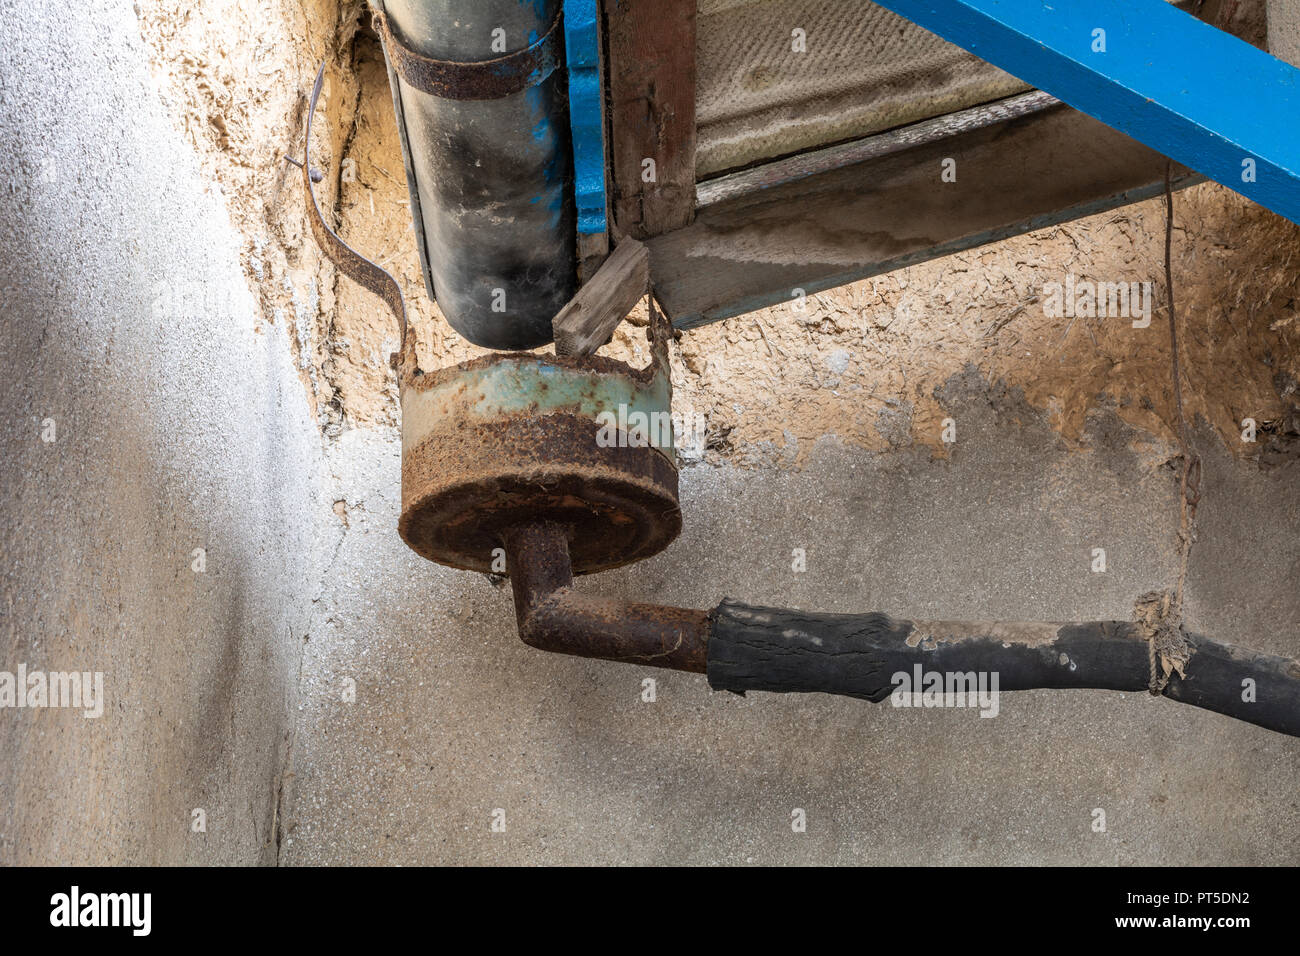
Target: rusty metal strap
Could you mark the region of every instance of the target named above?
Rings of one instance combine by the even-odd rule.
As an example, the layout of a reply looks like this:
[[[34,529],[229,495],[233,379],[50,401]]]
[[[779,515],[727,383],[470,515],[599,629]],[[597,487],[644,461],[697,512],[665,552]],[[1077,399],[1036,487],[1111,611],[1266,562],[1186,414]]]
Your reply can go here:
[[[408,343],[408,326],[405,303],[399,284],[392,275],[348,246],[322,217],[314,192],[310,162],[310,149],[312,121],[323,84],[325,63],[322,62],[315,80],[308,109],[304,142],[304,157],[301,165],[304,182],[309,198],[309,218],[314,236],[321,249],[341,272],[382,299],[398,319],[401,332],[401,353],[405,353]]]
[[[561,16],[557,16],[544,36],[526,48],[491,60],[467,62],[454,62],[429,58],[406,45],[393,30],[380,3],[374,9],[375,23],[394,68],[403,81],[418,90],[445,99],[470,100],[488,100],[506,97],[542,82],[560,65],[562,57]]]

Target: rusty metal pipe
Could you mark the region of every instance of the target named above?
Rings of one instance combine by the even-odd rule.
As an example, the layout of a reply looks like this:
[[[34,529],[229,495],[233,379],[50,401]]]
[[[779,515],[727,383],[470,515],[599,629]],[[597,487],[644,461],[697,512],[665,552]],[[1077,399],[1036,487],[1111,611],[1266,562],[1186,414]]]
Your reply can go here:
[[[637,603],[579,594],[574,591],[567,530],[557,522],[539,522],[512,527],[503,535],[520,637],[527,645],[547,651],[701,673],[706,673],[709,615],[707,611]]]
[[[1149,683],[1147,636],[1138,625],[1126,622],[1072,624],[905,621],[878,614],[843,615],[757,607],[726,600],[711,612],[585,596],[574,592],[568,528],[555,520],[512,525],[503,535],[520,636],[531,647],[559,653],[704,673],[713,689],[735,691],[828,692],[879,702],[897,691],[897,675],[927,672],[963,675],[996,675],[993,691],[1044,688],[1093,688],[1140,691]],[[1167,698],[1217,712],[1286,734],[1300,737],[1300,663],[1184,632],[1191,654],[1185,673],[1172,673],[1158,692]],[[1248,683],[1258,694],[1241,694]]]

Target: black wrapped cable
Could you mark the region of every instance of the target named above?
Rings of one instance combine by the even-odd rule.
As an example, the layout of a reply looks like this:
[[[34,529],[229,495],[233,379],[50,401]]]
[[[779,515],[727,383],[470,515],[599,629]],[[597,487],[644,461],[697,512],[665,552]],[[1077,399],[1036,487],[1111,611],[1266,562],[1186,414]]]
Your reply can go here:
[[[706,672],[712,688],[743,693],[750,690],[834,693],[878,702],[888,698],[903,681],[894,681],[894,675],[938,672],[948,674],[997,674],[999,691],[1051,688],[1087,688],[1143,692],[1149,685],[1149,645],[1142,625],[1125,622],[1100,622],[1080,624],[906,621],[879,614],[829,614],[760,607],[725,600],[712,612]],[[1161,693],[1167,698],[1214,711],[1291,736],[1300,736],[1300,663],[1188,633],[1185,637],[1192,651],[1183,676],[1173,673]]]

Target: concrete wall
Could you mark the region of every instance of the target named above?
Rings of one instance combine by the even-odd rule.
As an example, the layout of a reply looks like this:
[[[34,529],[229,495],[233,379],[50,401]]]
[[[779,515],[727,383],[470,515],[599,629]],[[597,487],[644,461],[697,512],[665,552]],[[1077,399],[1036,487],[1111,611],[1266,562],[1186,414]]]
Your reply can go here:
[[[1300,67],[1300,0],[1269,0],[1267,5],[1268,21],[1268,46],[1271,54]]]
[[[320,449],[284,330],[257,319],[221,196],[197,177],[192,151],[157,104],[130,2],[72,4],[2,2],[6,62],[0,72],[1,213],[0,218],[0,511],[0,670],[102,671],[105,702],[97,720],[66,709],[0,709],[0,863],[251,863],[275,860],[275,807],[289,740],[289,715],[317,562],[312,520]],[[191,829],[194,808],[206,811],[206,834]],[[206,570],[192,571],[195,548],[206,548]]]
[[[541,654],[518,643],[507,589],[418,560],[396,537],[400,452],[391,427],[352,429],[322,448],[284,328],[256,319],[219,191],[197,176],[191,152],[157,104],[126,0],[78,6],[0,0],[9,30],[0,82],[3,212],[0,218],[0,470],[3,482],[0,669],[102,670],[106,701],[99,719],[60,709],[0,709],[0,862],[432,863],[437,862],[889,862],[1300,863],[1300,741],[1141,694],[1081,692],[1006,694],[997,720],[968,711],[904,711],[834,697],[710,694],[702,678]],[[1135,596],[1174,578],[1175,480],[1165,449],[1098,410],[1078,451],[1035,410],[972,370],[949,381],[941,398],[960,425],[950,461],[913,446],[876,454],[823,438],[806,468],[693,465],[682,473],[684,536],[654,561],[582,582],[590,590],[707,608],[725,595],[762,603],[923,617],[1128,618]],[[1283,457],[1270,470],[1231,458],[1213,434],[1198,436],[1207,470],[1187,602],[1194,630],[1300,657],[1300,465]],[[1092,573],[1093,547],[1108,549],[1108,572]],[[794,547],[808,550],[808,571],[790,570]],[[807,833],[791,832],[793,809],[807,811]],[[206,810],[207,833],[191,831],[193,809]],[[644,679],[657,680],[655,702],[643,700]]]
[[[508,588],[420,561],[397,538],[399,448],[392,433],[356,431],[330,450],[343,538],[320,600],[321,619],[304,658],[299,730],[281,861],[289,864],[586,863],[1295,864],[1300,861],[1300,741],[1142,694],[1049,691],[1004,695],[996,720],[965,710],[915,711],[822,696],[712,694],[701,677],[541,654],[518,643]],[[1172,449],[1125,425],[1109,409],[1094,410],[1080,448],[1065,443],[1045,415],[971,368],[942,388],[942,403],[959,424],[959,440],[947,462],[915,446],[877,455],[825,437],[806,468],[691,465],[682,474],[684,533],[665,553],[641,565],[582,581],[590,592],[709,608],[725,595],[757,603],[843,611],[883,610],[902,617],[1052,620],[1129,619],[1135,598],[1177,578],[1177,474],[1168,464]],[[1291,584],[1300,568],[1300,463],[1284,459],[1272,469],[1233,458],[1216,434],[1204,429],[1195,438],[1206,470],[1187,595],[1187,623],[1196,631],[1293,657],[1300,656],[1300,598]],[[791,571],[792,548],[807,549],[807,572]],[[1093,548],[1106,549],[1106,572],[1093,571]],[[795,809],[806,811],[806,833],[790,828]],[[643,697],[646,679],[656,681],[653,703]]]
[[[282,863],[679,863],[1290,864],[1300,863],[1300,740],[1139,693],[1052,691],[1004,694],[995,720],[969,710],[905,710],[824,695],[712,694],[701,676],[543,654],[518,642],[508,587],[420,560],[397,539],[399,449],[392,435],[353,432],[331,455],[348,522],[304,660],[294,783]],[[1160,464],[1170,453],[1102,411],[1093,416],[1084,451],[1070,449],[1042,416],[972,370],[950,383],[943,397],[960,429],[951,462],[916,447],[879,455],[824,439],[805,470],[691,466],[682,473],[684,535],[664,553],[643,564],[579,581],[584,591],[709,608],[725,595],[755,603],[844,612],[873,610],[926,619],[1128,620],[1135,597],[1176,577],[1176,476]],[[1195,631],[1300,657],[1300,462],[1269,471],[1231,460],[1214,435],[1199,435],[1207,469],[1188,594],[1188,623]],[[792,572],[791,549],[807,549],[807,572]],[[1094,547],[1107,550],[1106,573],[1092,572]],[[806,810],[807,832],[792,833],[791,812]],[[656,680],[655,702],[643,700],[644,679]],[[1106,832],[1092,830],[1097,809],[1105,811]],[[505,833],[491,830],[496,810],[504,811]]]

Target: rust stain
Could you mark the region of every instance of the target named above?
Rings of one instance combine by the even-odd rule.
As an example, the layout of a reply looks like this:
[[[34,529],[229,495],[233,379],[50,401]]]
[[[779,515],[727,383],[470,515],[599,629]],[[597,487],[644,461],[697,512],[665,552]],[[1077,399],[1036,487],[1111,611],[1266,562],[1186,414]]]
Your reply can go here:
[[[655,447],[602,447],[597,443],[598,425],[589,418],[566,413],[513,415],[478,424],[453,417],[403,456],[400,534],[411,548],[426,558],[455,567],[491,571],[492,553],[512,525],[550,519],[566,526],[573,540],[573,567],[580,574],[617,567],[653,555],[675,539],[681,527],[676,466]]]

